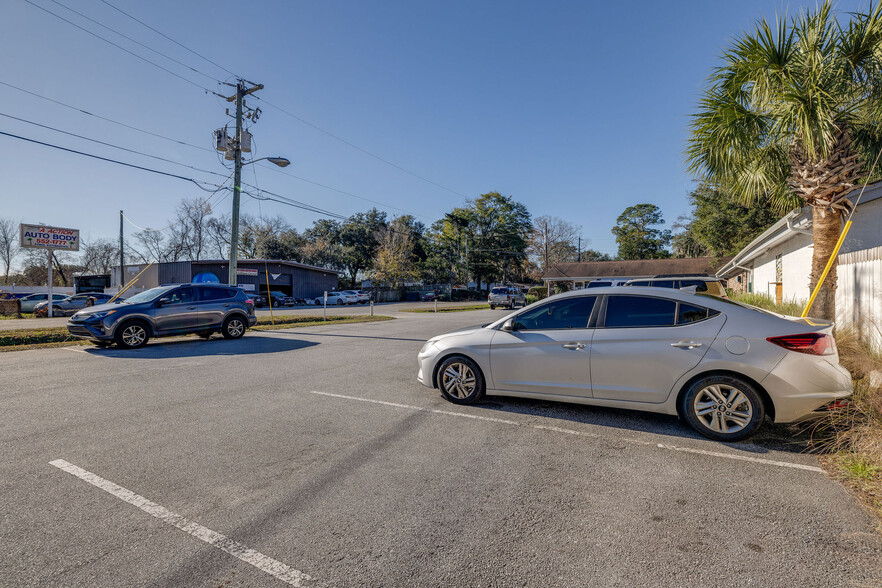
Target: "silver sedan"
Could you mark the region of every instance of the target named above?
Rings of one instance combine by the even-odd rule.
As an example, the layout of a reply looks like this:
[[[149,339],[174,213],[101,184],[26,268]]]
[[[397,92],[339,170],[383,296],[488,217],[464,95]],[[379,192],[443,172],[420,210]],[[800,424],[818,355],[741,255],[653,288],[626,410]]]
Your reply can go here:
[[[434,337],[426,342],[418,356],[420,384],[441,390],[443,397],[457,404],[473,404],[487,394],[521,397],[641,410],[680,416],[704,436],[723,441],[737,441],[756,433],[767,415],[779,423],[798,421],[837,405],[837,400],[852,394],[851,375],[840,364],[830,321],[787,317],[716,297],[661,288],[643,288],[633,294],[620,288],[600,288],[559,294],[509,315],[489,325]]]

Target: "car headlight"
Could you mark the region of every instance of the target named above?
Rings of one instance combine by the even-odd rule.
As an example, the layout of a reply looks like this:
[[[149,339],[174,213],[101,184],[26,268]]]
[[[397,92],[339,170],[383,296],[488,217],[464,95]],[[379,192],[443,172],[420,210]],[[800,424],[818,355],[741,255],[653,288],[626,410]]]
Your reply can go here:
[[[420,351],[419,353],[421,354],[427,351],[431,346],[435,344],[436,340],[428,340],[423,346]]]
[[[110,310],[106,311],[102,311],[90,314],[84,313],[77,313],[81,318],[92,319],[102,319],[118,311],[116,310]]]

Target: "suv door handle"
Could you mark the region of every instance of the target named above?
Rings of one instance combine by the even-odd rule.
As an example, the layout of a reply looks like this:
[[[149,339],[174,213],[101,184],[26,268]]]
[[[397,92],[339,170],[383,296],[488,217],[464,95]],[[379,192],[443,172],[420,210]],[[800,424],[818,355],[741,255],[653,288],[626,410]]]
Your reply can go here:
[[[701,347],[703,344],[699,342],[682,340],[675,343],[671,343],[671,346],[677,348],[682,348],[691,349],[697,347]]]
[[[562,345],[563,348],[571,350],[578,350],[583,349],[587,346],[586,345],[582,343],[567,343]]]
[[[196,306],[189,306],[186,308],[191,310],[196,309]]]
[[[222,305],[227,308],[231,306],[228,302],[227,304]]]

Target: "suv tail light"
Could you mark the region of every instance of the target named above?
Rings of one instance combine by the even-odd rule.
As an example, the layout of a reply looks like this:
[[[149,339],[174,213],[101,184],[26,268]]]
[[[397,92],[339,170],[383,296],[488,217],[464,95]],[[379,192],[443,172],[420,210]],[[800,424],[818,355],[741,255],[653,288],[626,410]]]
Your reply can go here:
[[[835,341],[832,336],[821,333],[804,333],[806,334],[791,335],[767,338],[768,341],[788,350],[803,353],[822,356],[827,355],[833,355],[836,351]]]

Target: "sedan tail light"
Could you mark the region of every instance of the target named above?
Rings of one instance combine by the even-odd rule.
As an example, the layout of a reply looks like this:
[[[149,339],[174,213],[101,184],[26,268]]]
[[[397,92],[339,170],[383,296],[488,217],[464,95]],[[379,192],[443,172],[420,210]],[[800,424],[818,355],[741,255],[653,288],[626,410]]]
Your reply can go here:
[[[771,337],[766,340],[788,350],[803,353],[822,356],[835,354],[836,350],[835,341],[832,336],[821,333],[807,333],[801,334],[775,337]]]

